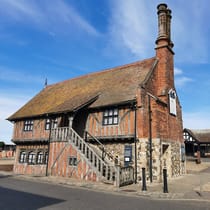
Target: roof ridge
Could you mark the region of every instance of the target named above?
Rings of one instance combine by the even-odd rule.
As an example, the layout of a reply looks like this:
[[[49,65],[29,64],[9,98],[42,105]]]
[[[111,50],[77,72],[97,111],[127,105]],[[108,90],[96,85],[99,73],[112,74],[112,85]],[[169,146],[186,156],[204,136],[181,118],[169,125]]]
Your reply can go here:
[[[117,71],[117,70],[125,68],[139,64],[149,60],[156,59],[156,58],[154,55],[153,57],[137,61],[132,62],[132,63],[121,65],[115,67],[109,68],[104,69],[93,72],[88,73],[83,75],[80,75],[76,77],[67,79],[53,84],[48,85],[47,87],[52,87],[52,86],[61,84],[67,82],[71,80],[75,80],[83,78],[90,76],[98,75],[103,73],[113,71]]]
[[[191,131],[196,132],[202,132],[200,133],[210,132],[210,129],[190,129]]]
[[[56,83],[48,86],[44,88],[41,92],[34,97],[20,109],[11,116],[10,116],[9,120],[16,120],[22,117],[27,117],[32,115],[36,116],[40,116],[45,114],[49,114],[52,109],[56,113],[60,113],[64,111],[73,111],[76,107],[80,107],[86,101],[86,97],[90,97],[101,92],[100,97],[95,101],[91,104],[91,108],[98,107],[106,106],[116,104],[124,103],[133,100],[136,95],[136,91],[139,86],[145,79],[145,78],[154,66],[155,60],[156,62],[156,57],[150,58],[115,67],[104,70],[83,75]]]

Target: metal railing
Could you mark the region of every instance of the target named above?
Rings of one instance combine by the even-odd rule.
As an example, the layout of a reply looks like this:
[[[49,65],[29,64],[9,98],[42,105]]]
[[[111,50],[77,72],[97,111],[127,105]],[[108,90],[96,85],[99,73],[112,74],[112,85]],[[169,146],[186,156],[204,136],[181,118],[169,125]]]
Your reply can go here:
[[[110,160],[114,162],[115,162],[115,158],[113,154],[107,151],[107,150],[104,145],[105,144],[102,144],[100,140],[95,137],[87,131],[85,131],[85,136],[86,140],[88,140],[88,136],[100,146],[97,147],[101,150],[102,154],[102,156],[101,154],[103,161],[105,158],[106,156],[110,162]]]
[[[120,167],[119,170],[119,176],[118,174],[119,180],[119,184],[118,182],[119,187],[131,184],[134,182],[134,168],[132,166],[128,166],[126,167]]]

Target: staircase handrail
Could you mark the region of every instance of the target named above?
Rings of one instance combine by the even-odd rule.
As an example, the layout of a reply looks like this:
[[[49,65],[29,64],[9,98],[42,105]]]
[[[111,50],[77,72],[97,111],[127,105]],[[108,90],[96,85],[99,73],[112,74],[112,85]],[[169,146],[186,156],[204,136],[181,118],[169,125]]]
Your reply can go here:
[[[92,138],[100,145],[102,146],[102,152],[106,154],[104,155],[106,155],[111,159],[114,161],[115,161],[113,155],[108,152],[107,151],[104,145],[104,144],[101,143],[100,140],[99,140],[94,136],[87,131],[85,131],[86,133],[87,134]],[[101,149],[100,146],[99,148]]]
[[[101,176],[106,176],[108,180],[112,180],[110,176],[113,174],[114,171],[115,175],[115,182],[118,182],[119,179],[117,175],[119,174],[119,170],[117,166],[116,166],[113,161],[113,165],[105,161],[100,155],[96,153],[92,147],[72,128],[68,127],[64,127],[60,128],[52,129],[51,138],[51,140],[60,141],[64,141],[68,144],[69,143],[73,145],[77,148],[78,151],[79,149],[84,156],[89,162],[97,171]],[[55,162],[57,162],[59,158],[60,157],[57,157],[54,163],[53,162],[53,167],[55,166]],[[58,156],[62,154],[65,148],[63,148],[61,152]],[[105,175],[104,174],[104,166],[105,168]],[[110,169],[110,174],[109,172]]]

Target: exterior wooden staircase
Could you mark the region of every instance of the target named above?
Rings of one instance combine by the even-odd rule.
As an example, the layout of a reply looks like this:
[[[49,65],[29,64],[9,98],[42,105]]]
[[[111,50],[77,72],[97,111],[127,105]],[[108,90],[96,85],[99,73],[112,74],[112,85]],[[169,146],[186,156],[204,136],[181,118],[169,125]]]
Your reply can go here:
[[[93,148],[93,147],[77,134],[75,130],[69,127],[60,127],[62,128],[52,129],[51,134],[51,141],[62,141],[66,142],[65,146],[60,152],[57,156],[52,165],[51,168],[53,168],[59,158],[64,150],[66,146],[70,144],[83,156],[94,171],[99,175],[101,180],[110,182],[116,185],[118,185],[117,174],[119,174],[119,167],[115,166],[114,162],[108,161],[104,158],[103,159],[103,155],[99,155]]]

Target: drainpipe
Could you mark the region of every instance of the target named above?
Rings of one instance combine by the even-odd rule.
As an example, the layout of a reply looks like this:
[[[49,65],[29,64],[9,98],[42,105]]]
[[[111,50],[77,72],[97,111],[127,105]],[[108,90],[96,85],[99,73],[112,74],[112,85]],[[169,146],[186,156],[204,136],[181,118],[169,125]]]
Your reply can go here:
[[[152,117],[151,102],[151,98],[157,103],[165,107],[167,107],[167,104],[163,101],[161,100],[157,97],[148,92],[146,93],[148,97],[148,109],[149,125],[149,138],[148,136],[149,144],[149,151],[150,155],[149,164],[150,177],[150,181],[151,183],[153,182],[153,178],[152,165],[153,165],[152,160]]]
[[[150,157],[149,161],[150,165],[149,163],[150,178],[150,180],[151,184],[153,180],[152,165],[152,125],[151,110],[151,101],[149,93],[148,96],[148,108],[149,124],[149,149]]]
[[[46,167],[46,176],[48,176],[48,168],[49,164],[50,150],[50,142],[52,127],[52,118],[50,118],[50,127],[48,141],[48,157]]]
[[[137,182],[137,130],[136,132],[137,128],[137,104],[134,104],[134,136],[135,150],[135,185]]]

